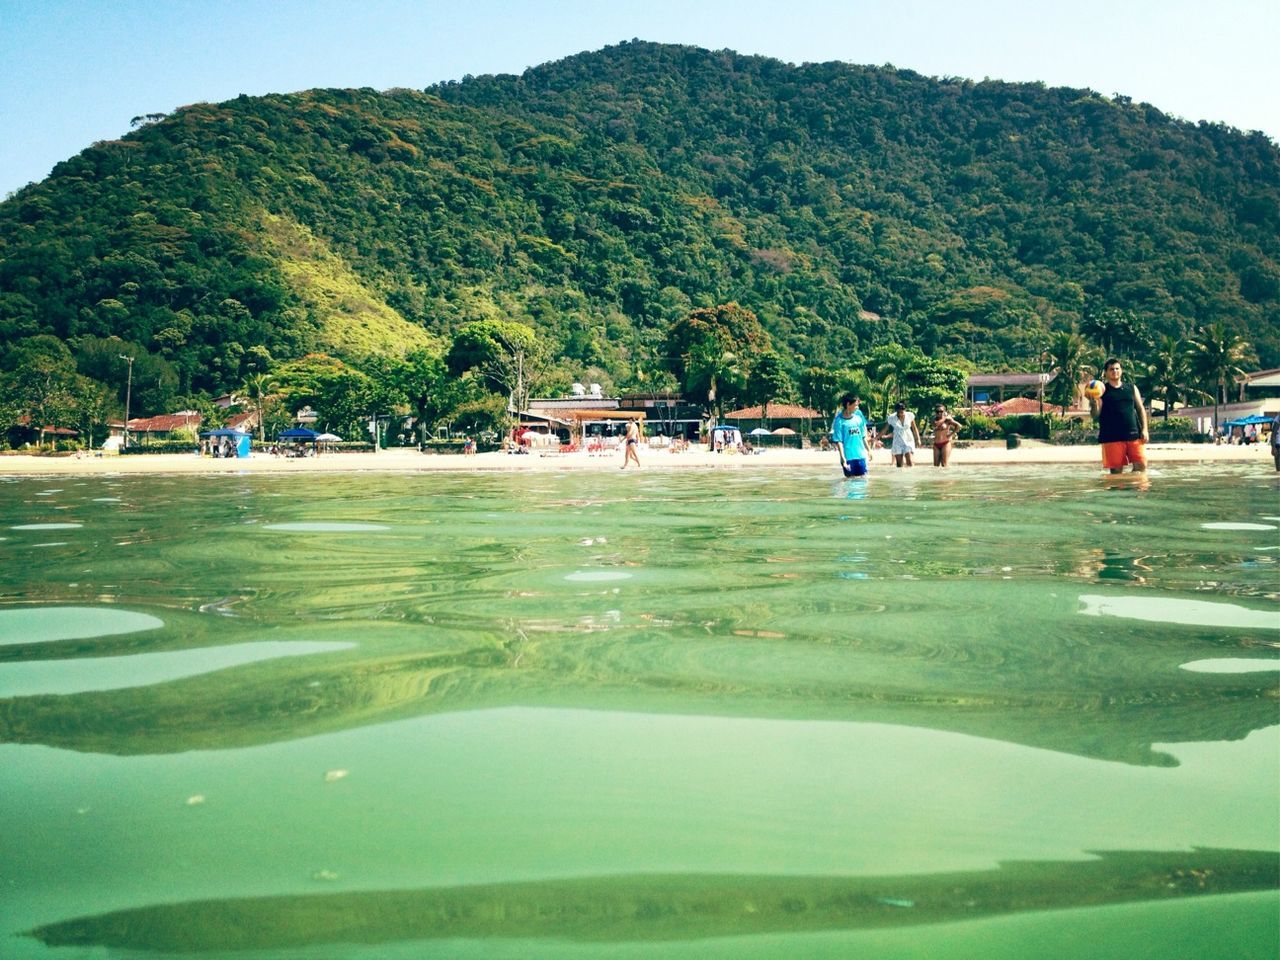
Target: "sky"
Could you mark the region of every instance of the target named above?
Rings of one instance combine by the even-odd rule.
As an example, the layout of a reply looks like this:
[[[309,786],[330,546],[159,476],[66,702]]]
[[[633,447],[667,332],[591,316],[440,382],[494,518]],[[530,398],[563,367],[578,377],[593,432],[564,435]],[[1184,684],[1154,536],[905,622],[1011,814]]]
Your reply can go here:
[[[471,74],[518,73],[531,66],[635,38],[770,56],[791,63],[837,61],[908,68],[925,75],[1027,81],[1119,93],[1186,120],[1222,122],[1280,140],[1280,2],[1270,0],[777,0],[323,0],[0,0],[0,197],[48,175],[53,166],[95,142],[128,133],[131,118],[197,102],[321,87],[419,88]]]

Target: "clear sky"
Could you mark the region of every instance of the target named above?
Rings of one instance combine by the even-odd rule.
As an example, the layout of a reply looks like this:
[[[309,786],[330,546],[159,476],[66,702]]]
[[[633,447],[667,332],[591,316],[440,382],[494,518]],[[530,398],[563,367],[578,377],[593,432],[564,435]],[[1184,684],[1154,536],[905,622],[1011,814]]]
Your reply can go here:
[[[130,118],[195,102],[319,87],[420,87],[470,74],[517,73],[533,65],[634,38],[766,55],[794,63],[837,60],[862,64],[892,64],[928,75],[1032,81],[1124,94],[1183,119],[1219,121],[1280,140],[1280,0],[768,0],[180,0],[0,0],[0,195],[47,176],[52,166],[94,142],[127,133]]]

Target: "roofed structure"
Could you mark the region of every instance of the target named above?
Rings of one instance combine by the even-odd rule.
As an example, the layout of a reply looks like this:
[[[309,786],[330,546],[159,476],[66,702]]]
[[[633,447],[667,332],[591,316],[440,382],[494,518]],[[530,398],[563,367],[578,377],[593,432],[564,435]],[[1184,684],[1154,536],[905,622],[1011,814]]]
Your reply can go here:
[[[128,421],[128,429],[131,434],[147,434],[157,436],[167,435],[178,430],[198,430],[203,421],[203,417],[199,412],[187,410],[172,414],[167,414],[146,418],[133,418]]]
[[[767,408],[767,412],[769,420],[806,419],[822,419],[826,416],[820,412],[800,405],[784,403],[770,403]],[[763,419],[766,411],[762,405],[758,405],[728,412],[724,416],[725,420]]]
[[[1038,399],[1042,398],[1046,386],[1056,378],[1057,373],[1021,373],[1008,372],[995,374],[974,374],[967,377],[967,390],[968,400],[971,405],[979,403],[1004,401],[1006,394],[1017,396],[1024,396],[1030,393]]]

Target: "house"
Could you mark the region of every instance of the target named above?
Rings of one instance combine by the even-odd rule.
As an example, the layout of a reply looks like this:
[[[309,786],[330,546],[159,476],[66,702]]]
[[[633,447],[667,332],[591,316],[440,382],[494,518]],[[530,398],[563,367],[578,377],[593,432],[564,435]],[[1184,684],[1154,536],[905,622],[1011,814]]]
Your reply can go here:
[[[969,405],[973,405],[1004,402],[1006,395],[1019,396],[1031,396],[1038,400],[1043,399],[1045,389],[1056,377],[1057,373],[1014,373],[1009,372],[994,374],[974,374],[967,377],[967,394]]]
[[[8,439],[10,446],[16,447],[26,444],[36,444],[42,442],[72,439],[79,437],[79,432],[70,428],[53,425],[33,426],[30,415],[22,415],[8,432]]]
[[[586,398],[537,398],[529,400],[529,410],[519,411],[517,429],[557,435],[563,443],[585,442],[588,438],[621,436],[625,432],[627,423],[634,420],[645,421],[644,411],[623,410],[618,407],[616,398]]]
[[[1239,400],[1280,397],[1280,367],[1246,374],[1237,381],[1240,387]]]
[[[1179,407],[1170,411],[1172,416],[1191,419],[1199,433],[1210,434],[1214,433],[1215,419],[1219,428],[1229,420],[1258,415],[1272,418],[1280,413],[1280,396],[1249,401],[1223,404],[1217,406]]]
[[[252,432],[258,428],[259,422],[259,415],[257,409],[235,414],[229,417],[226,422],[226,427],[247,432]]]
[[[203,421],[202,415],[198,411],[187,410],[172,414],[167,414],[146,418],[133,418],[128,421],[128,431],[132,440],[143,442],[148,439],[168,439],[178,431],[198,432]]]
[[[648,432],[652,435],[694,440],[699,437],[706,416],[703,405],[687,401],[680,393],[668,391],[656,391],[643,394],[625,394],[618,397],[619,410],[644,411]]]

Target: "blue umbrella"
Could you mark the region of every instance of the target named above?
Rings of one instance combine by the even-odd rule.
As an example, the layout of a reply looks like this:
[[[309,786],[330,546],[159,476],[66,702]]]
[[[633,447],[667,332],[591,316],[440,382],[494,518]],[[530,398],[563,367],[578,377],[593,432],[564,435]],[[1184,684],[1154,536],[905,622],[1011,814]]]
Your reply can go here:
[[[1256,414],[1228,421],[1224,424],[1229,427],[1265,424],[1271,422],[1273,418],[1262,414]]]

